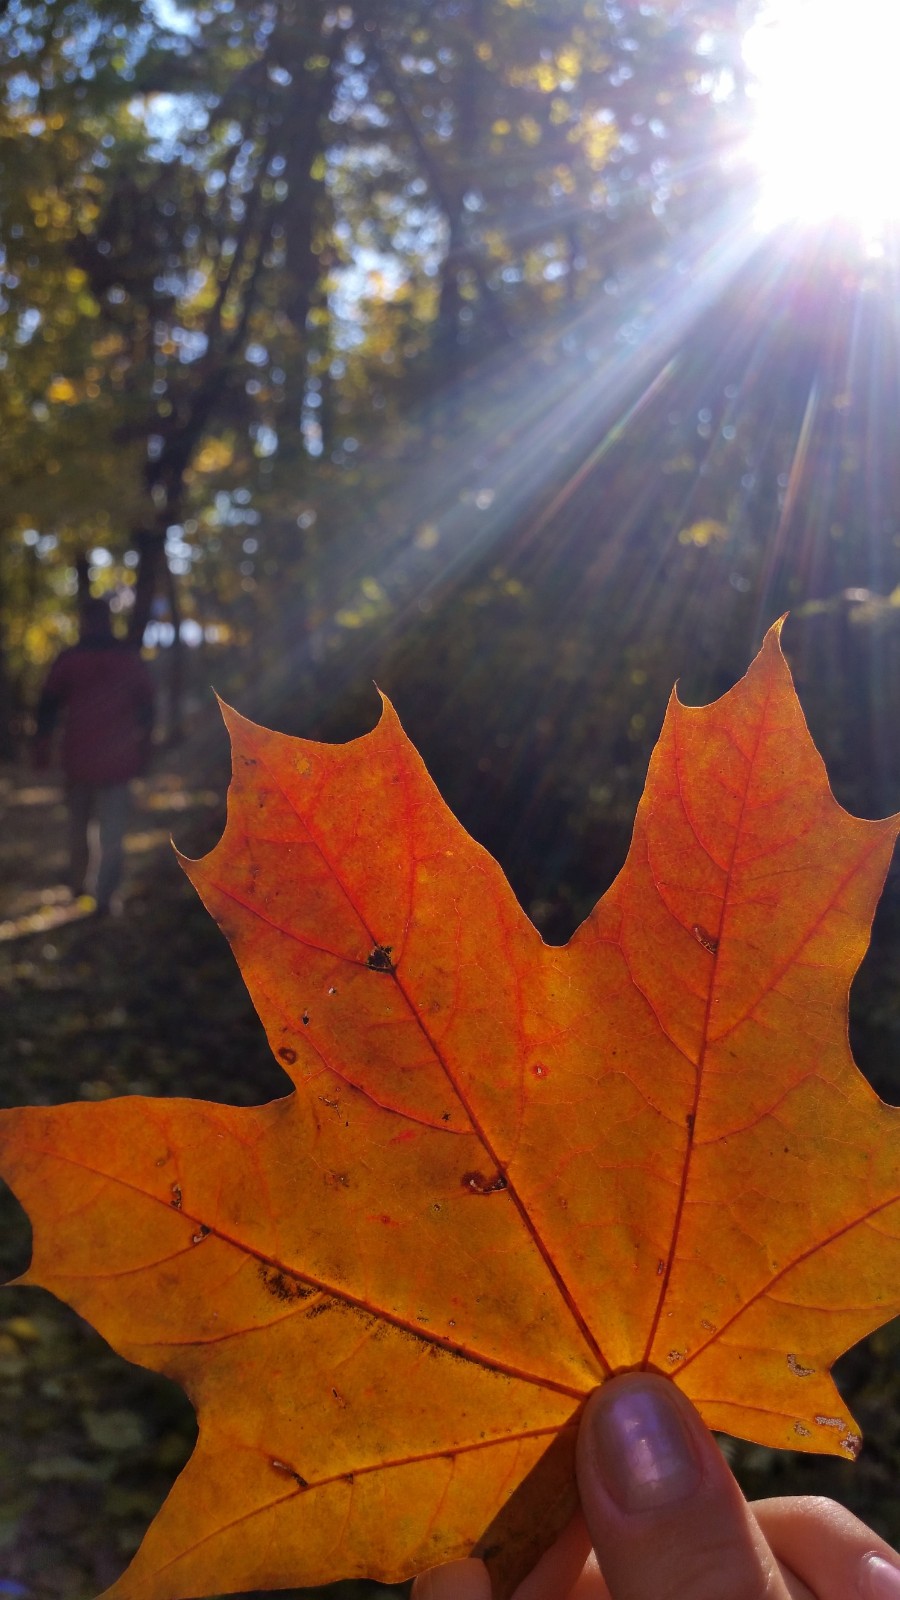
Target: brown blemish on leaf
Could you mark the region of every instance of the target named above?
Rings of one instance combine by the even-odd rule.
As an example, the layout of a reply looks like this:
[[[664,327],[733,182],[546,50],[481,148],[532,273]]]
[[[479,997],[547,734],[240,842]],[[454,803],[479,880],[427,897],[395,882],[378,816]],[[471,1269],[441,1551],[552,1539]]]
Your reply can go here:
[[[196,1245],[202,1242],[210,1234],[210,1228],[204,1224],[200,1224],[197,1232],[192,1235],[192,1243]]]
[[[811,1431],[805,1425],[798,1421],[794,1425],[794,1432],[798,1437],[805,1438],[811,1437]]]
[[[795,1354],[788,1354],[786,1358],[788,1367],[795,1376],[802,1378],[806,1378],[814,1375],[816,1368],[802,1366]]]
[[[379,972],[392,973],[395,969],[395,965],[391,959],[393,946],[376,944],[366,959],[366,966],[371,970]]]
[[[472,1193],[482,1195],[488,1195],[504,1191],[508,1188],[508,1181],[502,1173],[496,1173],[493,1178],[489,1178],[477,1171],[470,1171],[462,1174],[461,1183],[464,1189]]]
[[[715,955],[718,949],[718,939],[707,931],[701,924],[697,923],[692,925],[691,931],[694,937],[701,946],[709,953]]]
[[[842,1418],[817,1414],[814,1419],[819,1426],[836,1429],[840,1429],[844,1427],[844,1422]]]
[[[284,1062],[290,1065],[295,1063],[297,1059],[297,1053],[292,1047],[286,1046],[281,1046],[278,1051],[279,1058]]]
[[[299,1301],[310,1298],[318,1292],[313,1288],[280,1269],[265,1263],[259,1263],[258,1274],[265,1288],[273,1297],[283,1302]]]
[[[180,1211],[182,1207],[182,1190],[180,1184],[174,1183],[171,1186],[171,1199],[170,1203],[173,1208]]]
[[[309,1487],[308,1482],[293,1468],[288,1464],[276,1458],[271,1458],[271,1465],[274,1470],[287,1475],[294,1479],[298,1486],[304,1489]]]
[[[324,1299],[317,1302],[306,1311],[305,1316],[309,1319],[317,1318],[333,1308],[336,1302],[331,1299]]]

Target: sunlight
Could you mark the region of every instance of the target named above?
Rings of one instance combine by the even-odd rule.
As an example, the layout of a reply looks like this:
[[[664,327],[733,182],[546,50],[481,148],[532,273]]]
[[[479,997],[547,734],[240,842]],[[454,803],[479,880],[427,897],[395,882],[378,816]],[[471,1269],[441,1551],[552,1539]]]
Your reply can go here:
[[[768,0],[744,41],[744,58],[756,82],[757,128],[751,140],[751,155],[762,181],[761,220],[766,227],[789,221],[820,222],[834,218],[858,225],[867,239],[877,240],[890,220],[900,216],[900,185],[895,158],[900,127],[900,97],[897,92],[897,62],[900,51],[900,7],[895,0]]]

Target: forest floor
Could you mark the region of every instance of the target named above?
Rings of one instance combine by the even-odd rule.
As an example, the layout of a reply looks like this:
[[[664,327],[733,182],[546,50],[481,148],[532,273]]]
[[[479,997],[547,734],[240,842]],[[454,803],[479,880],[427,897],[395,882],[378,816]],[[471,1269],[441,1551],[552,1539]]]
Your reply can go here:
[[[226,771],[199,784],[189,772],[190,758],[178,753],[162,759],[151,777],[135,786],[121,916],[96,918],[84,903],[73,905],[65,888],[65,809],[60,784],[23,771],[0,770],[0,1104],[49,1103],[126,1094],[197,1095],[246,1105],[286,1092],[287,1081],[273,1060],[227,946],[178,866],[169,835],[188,853],[201,854],[221,830]],[[190,1452],[196,1433],[192,1408],[174,1384],[122,1361],[78,1315],[43,1291],[22,1287],[0,1293],[0,1596],[5,1600],[88,1600],[117,1578]],[[31,1231],[21,1209],[5,1189],[0,1197],[0,1281],[27,1266]],[[356,1596],[372,1586],[351,1585]]]
[[[70,903],[65,888],[65,810],[59,785],[23,771],[0,770],[0,1104],[47,1103],[134,1093],[196,1095],[246,1105],[286,1092],[287,1082],[272,1056],[226,944],[179,869],[169,835],[189,854],[201,854],[219,837],[227,772],[195,760],[185,751],[161,759],[152,776],[135,787],[122,915],[99,920]],[[88,1600],[118,1577],[191,1449],[196,1430],[191,1407],[175,1385],[121,1360],[78,1316],[43,1291],[22,1287],[2,1291],[0,1307],[0,1600]],[[834,1494],[896,1541],[900,1535],[896,1485],[900,1453],[900,1336],[889,1328],[845,1360],[842,1381],[869,1442],[859,1464],[766,1451],[728,1441],[724,1445],[749,1493],[819,1492]],[[6,1190],[0,1197],[0,1279],[13,1276],[28,1264],[30,1227]],[[373,1585],[343,1585],[343,1600],[372,1592]]]

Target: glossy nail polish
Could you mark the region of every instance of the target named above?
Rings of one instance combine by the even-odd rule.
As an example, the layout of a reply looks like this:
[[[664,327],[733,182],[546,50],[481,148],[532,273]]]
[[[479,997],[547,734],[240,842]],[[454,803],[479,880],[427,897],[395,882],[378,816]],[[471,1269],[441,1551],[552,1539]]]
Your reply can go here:
[[[860,1595],[863,1600],[900,1600],[900,1567],[875,1554],[870,1554],[863,1558],[860,1586]]]

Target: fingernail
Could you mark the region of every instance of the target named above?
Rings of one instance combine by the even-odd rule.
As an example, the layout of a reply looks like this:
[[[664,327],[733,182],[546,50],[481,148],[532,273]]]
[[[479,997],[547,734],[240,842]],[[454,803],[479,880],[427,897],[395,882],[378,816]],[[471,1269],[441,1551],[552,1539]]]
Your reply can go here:
[[[593,1418],[593,1442],[596,1462],[608,1493],[625,1513],[642,1512],[670,1506],[688,1498],[699,1486],[703,1474],[696,1450],[677,1405],[659,1381],[651,1386],[628,1385],[599,1404]]]
[[[865,1557],[862,1564],[860,1590],[863,1600],[900,1600],[900,1568],[877,1555],[871,1554]]]

